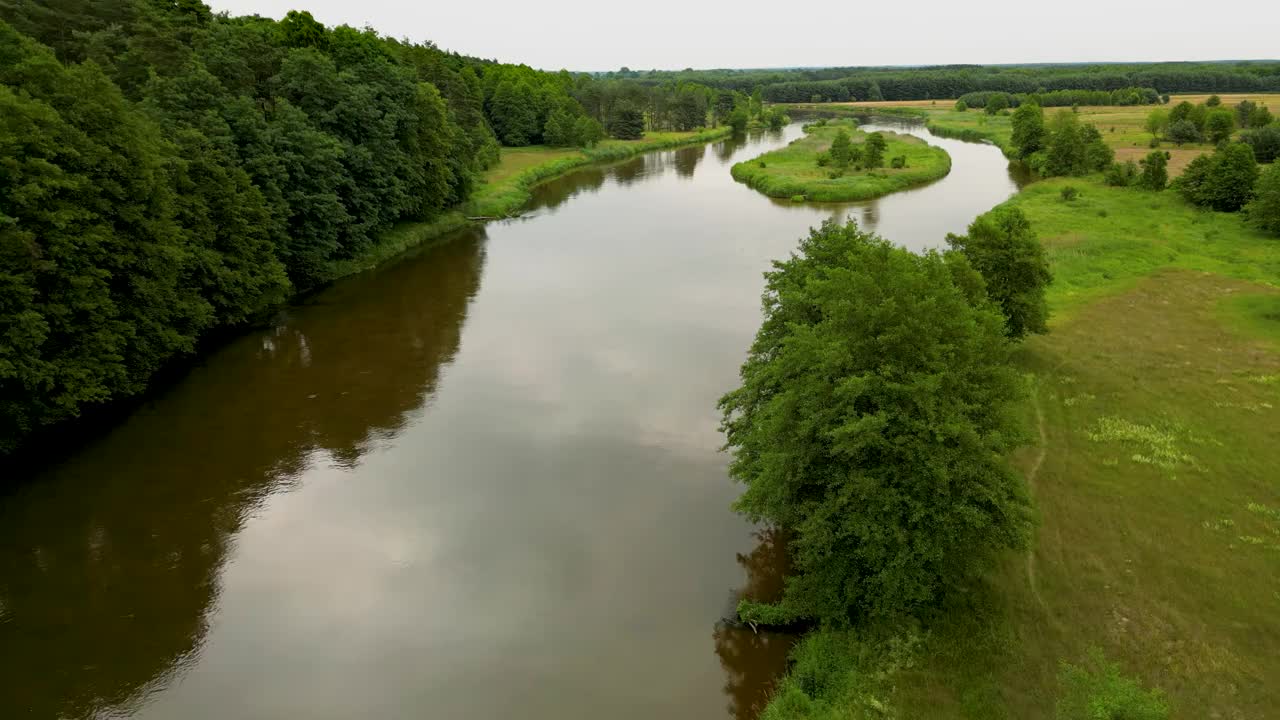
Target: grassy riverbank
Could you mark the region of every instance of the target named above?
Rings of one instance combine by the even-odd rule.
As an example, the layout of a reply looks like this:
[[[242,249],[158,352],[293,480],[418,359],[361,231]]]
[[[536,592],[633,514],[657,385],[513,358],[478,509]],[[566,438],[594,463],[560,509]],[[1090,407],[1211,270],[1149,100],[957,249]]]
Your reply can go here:
[[[920,627],[871,629],[855,635],[818,632],[802,644],[793,673],[764,718],[879,717],[877,704],[907,718],[1053,718],[1060,662],[1081,663],[1097,647],[1143,684],[1166,692],[1176,718],[1266,718],[1280,703],[1280,621],[1280,491],[1274,479],[1280,453],[1274,428],[1280,401],[1280,241],[1247,228],[1239,215],[1196,210],[1171,192],[1154,193],[1078,178],[1033,183],[1008,202],[1024,210],[1048,251],[1056,279],[1048,298],[1054,313],[1050,334],[1028,340],[1017,358],[1031,388],[1024,414],[1034,442],[1015,457],[1031,486],[1041,517],[1035,544],[1028,555],[1008,557],[984,588],[959,599]],[[1064,202],[1059,191],[1069,183],[1082,191],[1077,200]]]
[[[590,149],[535,147],[527,147],[503,150],[499,163],[489,170],[462,211],[469,217],[506,217],[518,211],[530,199],[532,188],[541,182],[588,164],[621,160],[646,152],[685,145],[709,142],[731,136],[732,130],[726,127],[686,132],[649,132],[640,140],[607,140]]]
[[[864,170],[849,169],[835,177],[831,167],[818,166],[818,157],[829,150],[833,139],[840,130],[848,132],[855,148],[866,139],[867,133],[860,132],[852,122],[840,121],[822,125],[806,126],[806,135],[782,148],[734,165],[731,170],[733,178],[769,196],[823,202],[854,201],[878,197],[944,177],[950,171],[951,159],[945,151],[913,136],[886,132],[882,134],[888,143],[884,152],[885,166],[892,157],[905,157],[906,165],[901,168],[882,167]]]

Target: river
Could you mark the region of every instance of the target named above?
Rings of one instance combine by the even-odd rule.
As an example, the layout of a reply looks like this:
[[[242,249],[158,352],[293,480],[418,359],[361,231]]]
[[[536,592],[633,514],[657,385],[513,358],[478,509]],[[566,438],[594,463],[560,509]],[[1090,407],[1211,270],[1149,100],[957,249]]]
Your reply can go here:
[[[953,155],[953,171],[938,183],[869,202],[823,207],[771,200],[731,180],[729,166],[800,136],[797,123],[777,132],[642,156],[616,165],[584,169],[539,187],[526,217],[462,231],[451,241],[342,282],[281,313],[273,327],[226,342],[104,434],[55,458],[40,473],[0,488],[0,718],[274,718],[553,718],[670,719],[751,718],[784,662],[789,639],[718,624],[743,593],[776,593],[781,552],[776,541],[729,510],[740,488],[728,480],[715,403],[731,387],[759,321],[763,272],[823,218],[849,216],[911,250],[934,246],[1017,189],[997,148],[930,137]]]

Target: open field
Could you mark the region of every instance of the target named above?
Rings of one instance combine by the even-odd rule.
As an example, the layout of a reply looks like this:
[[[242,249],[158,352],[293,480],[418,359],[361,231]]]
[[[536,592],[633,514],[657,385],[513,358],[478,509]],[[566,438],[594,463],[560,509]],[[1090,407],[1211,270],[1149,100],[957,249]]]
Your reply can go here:
[[[498,163],[486,172],[481,185],[476,188],[464,209],[465,215],[472,217],[503,217],[516,212],[530,198],[530,189],[538,183],[587,164],[620,160],[642,153],[686,144],[708,142],[731,135],[731,128],[721,127],[712,129],[683,132],[647,132],[644,138],[637,140],[607,139],[591,149],[561,148],[534,146],[503,149]]]
[[[820,154],[828,151],[837,132],[842,129],[849,133],[855,148],[865,141],[867,134],[860,132],[850,121],[838,121],[822,126],[809,126],[805,135],[787,146],[733,166],[732,174],[735,179],[772,197],[789,198],[825,202],[864,200],[883,195],[944,177],[950,170],[950,157],[945,151],[913,136],[883,132],[887,145],[884,154],[884,167],[867,170],[858,170],[851,168],[838,177],[831,177],[832,167],[819,167],[816,160]],[[896,169],[889,167],[890,159],[896,156],[905,156],[906,167]]]

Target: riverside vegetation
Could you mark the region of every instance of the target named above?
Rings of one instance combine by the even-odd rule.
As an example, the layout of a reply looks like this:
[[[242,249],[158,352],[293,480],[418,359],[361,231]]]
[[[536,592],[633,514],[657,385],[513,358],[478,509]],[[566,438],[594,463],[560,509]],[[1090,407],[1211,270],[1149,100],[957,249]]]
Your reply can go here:
[[[951,159],[945,151],[913,136],[887,132],[865,133],[858,130],[856,122],[850,120],[820,121],[804,126],[805,135],[783,148],[734,165],[731,171],[734,178],[772,197],[825,202],[862,200],[877,197],[944,177],[950,171]]]
[[[681,143],[707,141],[753,122],[776,124],[784,118],[754,95],[687,82],[646,84],[485,61],[344,26],[328,28],[299,10],[280,20],[215,14],[202,2],[156,3],[139,0],[69,0],[55,4],[5,0],[0,3],[0,142],[7,168],[0,178],[0,364],[0,454],[12,453],[34,433],[144,390],[154,374],[214,332],[254,322],[289,297],[366,268],[466,223],[465,215],[506,215],[525,200],[528,184],[577,165]],[[548,147],[552,165],[510,173],[503,148]]]
[[[755,622],[793,622],[801,615],[819,622],[793,652],[794,664],[762,718],[906,717],[1131,718],[1262,717],[1280,701],[1268,678],[1279,676],[1274,578],[1280,567],[1280,496],[1269,470],[1280,462],[1268,417],[1276,409],[1280,345],[1280,165],[1257,167],[1251,142],[1227,138],[1193,162],[1168,190],[1166,151],[1150,149],[1141,168],[1119,169],[1074,112],[1047,122],[1036,106],[1008,119],[1006,152],[1050,174],[950,239],[951,251],[885,265],[893,249],[851,227],[828,226],[801,243],[800,252],[769,275],[764,324],[742,373],[744,384],[723,401],[734,476],[748,485],[739,509],[796,532],[796,571],[780,604],[743,603],[739,612]],[[977,402],[963,332],[941,329],[959,309],[942,310],[947,281],[894,296],[919,268],[952,262],[955,288],[975,269],[982,277],[969,312],[999,306],[1015,348],[985,357],[992,383],[1002,368],[1023,378],[1020,393],[996,383]],[[990,465],[981,507],[970,507],[973,476],[950,466],[970,444],[946,439],[967,431],[976,442],[1020,437],[1031,446],[1007,454],[1018,480]],[[957,532],[976,529],[962,562],[945,562]],[[1004,410],[1022,418],[996,433],[981,430]],[[910,309],[919,301],[936,308],[923,321]],[[922,509],[919,477],[935,492]],[[863,305],[845,291],[885,301]]]

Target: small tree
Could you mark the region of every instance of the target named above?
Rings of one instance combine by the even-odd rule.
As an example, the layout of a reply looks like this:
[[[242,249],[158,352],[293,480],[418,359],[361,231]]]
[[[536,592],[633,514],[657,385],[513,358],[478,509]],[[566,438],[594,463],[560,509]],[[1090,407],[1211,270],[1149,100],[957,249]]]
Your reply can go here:
[[[595,119],[584,115],[577,118],[574,124],[573,132],[575,144],[582,147],[592,147],[605,138],[605,128]]]
[[[1030,102],[1021,104],[1011,115],[1012,135],[1011,141],[1019,157],[1025,158],[1043,148],[1047,132],[1045,126],[1043,112],[1039,105]]]
[[[1245,206],[1244,210],[1247,215],[1249,223],[1265,232],[1280,236],[1280,164],[1272,165],[1260,175],[1255,187],[1255,198]]]
[[[1237,115],[1237,124],[1242,128],[1251,127],[1250,119],[1254,111],[1257,107],[1256,103],[1248,100],[1244,100],[1235,106],[1235,110]]]
[[[1274,119],[1272,114],[1266,106],[1258,106],[1251,111],[1249,117],[1248,127],[1257,128],[1261,128],[1267,126],[1272,123]]]
[[[1008,95],[1004,93],[993,93],[987,99],[985,105],[985,112],[989,115],[995,115],[1004,110],[1008,109],[1010,104]]]
[[[1221,106],[1222,102],[1220,97],[1216,94],[1212,94],[1205,102],[1206,107],[1215,108]]]
[[[849,166],[852,161],[852,148],[849,134],[842,128],[837,130],[832,142],[829,152],[832,164],[839,169],[843,169]]]
[[[1206,125],[1206,133],[1210,141],[1216,144],[1226,141],[1235,130],[1235,113],[1227,109],[1218,109],[1210,113]]]
[[[741,371],[741,386],[721,398],[722,428],[733,455],[729,473],[747,487],[734,506],[754,521],[767,521],[791,532],[789,548],[795,575],[788,578],[780,604],[742,603],[739,608],[742,619],[784,622],[807,617],[842,625],[859,616],[897,614],[937,603],[948,590],[984,571],[1000,549],[1026,547],[1030,529],[1030,510],[1024,483],[1004,458],[1021,431],[1008,409],[1021,394],[1020,381],[1008,362],[1010,350],[1000,313],[981,293],[981,280],[960,253],[913,253],[856,227],[828,222],[800,242],[799,251],[766,275],[765,317]]]
[[[1053,279],[1044,250],[1033,232],[1029,221],[1021,210],[1013,207],[998,207],[976,219],[969,227],[966,235],[948,234],[947,241],[952,248],[962,253],[984,279],[988,296],[1000,306],[1006,319],[1006,333],[1013,338],[1023,338],[1027,333],[1047,333],[1048,308],[1044,292]]]
[[[1194,123],[1189,120],[1183,119],[1184,120],[1171,121],[1166,134],[1167,139],[1178,144],[1199,142],[1202,138]]]
[[[1247,143],[1253,148],[1256,160],[1260,163],[1271,163],[1280,157],[1280,124],[1273,124],[1265,127],[1247,130],[1241,134],[1241,141]]]
[[[550,146],[568,146],[577,144],[574,134],[574,119],[565,109],[557,109],[550,114],[543,130],[543,143]]]
[[[884,154],[887,147],[887,143],[883,135],[877,131],[868,135],[863,144],[861,155],[861,162],[864,167],[869,168],[878,168],[882,166]]]
[[[1145,129],[1155,138],[1160,137],[1165,131],[1169,124],[1169,112],[1162,108],[1158,108],[1152,110],[1148,115],[1145,122]]]
[[[1258,176],[1257,164],[1250,147],[1242,143],[1230,143],[1221,147],[1211,155],[1202,155],[1194,159],[1174,184],[1182,196],[1190,202],[1224,212],[1238,211],[1252,199],[1254,187]]]
[[[1127,161],[1123,163],[1113,163],[1105,172],[1104,179],[1108,185],[1116,187],[1126,187],[1134,184],[1139,172],[1137,164],[1132,161]]]
[[[1142,171],[1137,184],[1144,189],[1159,191],[1164,189],[1168,181],[1167,170],[1167,164],[1169,157],[1168,152],[1156,150],[1150,153],[1141,160]]]
[[[956,102],[954,107],[955,111],[960,112],[966,112],[969,108],[967,103],[963,99]]]
[[[731,127],[734,133],[741,133],[745,131],[749,121],[749,116],[747,110],[743,107],[738,107],[730,112],[726,120],[727,124]]]

